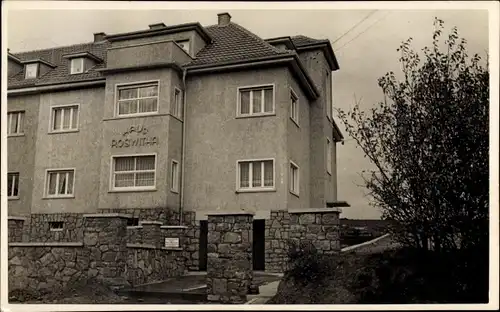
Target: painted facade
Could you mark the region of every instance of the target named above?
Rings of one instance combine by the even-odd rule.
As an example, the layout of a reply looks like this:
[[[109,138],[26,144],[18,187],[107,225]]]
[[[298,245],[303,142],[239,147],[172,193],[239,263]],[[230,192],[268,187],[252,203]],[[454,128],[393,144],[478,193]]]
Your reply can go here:
[[[244,211],[254,214],[254,219],[271,219],[271,212],[340,206],[337,196],[336,165],[336,144],[343,139],[332,117],[332,75],[338,66],[329,42],[301,36],[263,40],[230,20],[230,14],[219,14],[219,24],[205,27],[197,23],[169,26],[154,24],[147,30],[115,35],[96,34],[92,43],[39,51],[9,53],[8,123],[8,174],[18,174],[17,182],[10,176],[11,193],[9,199],[9,216],[24,216],[43,214],[76,214],[135,209],[143,211],[149,209],[174,211],[178,217],[170,225],[180,222],[186,213],[194,213],[194,223],[207,219],[209,213],[225,211]],[[35,79],[26,79],[26,64],[37,63],[40,70]],[[22,125],[13,124],[9,119],[16,112],[22,112]],[[74,58],[83,59],[83,72],[71,73],[76,67]]]

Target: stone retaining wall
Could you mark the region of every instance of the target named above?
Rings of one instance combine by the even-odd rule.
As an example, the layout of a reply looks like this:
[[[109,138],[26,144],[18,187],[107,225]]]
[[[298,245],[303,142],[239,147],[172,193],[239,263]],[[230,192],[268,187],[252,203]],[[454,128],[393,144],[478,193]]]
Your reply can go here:
[[[131,216],[131,218],[137,218],[141,221],[145,220],[154,221],[158,221],[165,225],[179,225],[179,213],[178,209],[166,208],[149,208],[133,209],[135,208],[127,209],[116,209],[97,209],[101,213],[114,213],[125,214]]]
[[[83,238],[83,213],[55,213],[53,214],[32,214],[31,217],[29,236],[29,241],[36,242],[66,242],[81,241]],[[63,229],[55,231],[50,229],[49,222],[64,222]]]
[[[207,300],[214,302],[225,303],[245,303],[252,284],[253,275],[252,264],[252,239],[253,215],[249,214],[227,214],[222,215],[208,215],[208,243],[207,286]]]
[[[19,242],[23,241],[23,233],[25,228],[24,225],[25,225],[26,219],[21,217],[8,217],[8,241],[11,242]]]
[[[27,290],[37,292],[51,292],[65,289],[67,284],[87,274],[89,263],[89,251],[82,248],[83,244],[79,243],[48,243],[44,244],[26,243],[10,243],[8,253],[9,264],[8,275],[9,273],[8,283],[9,291],[16,290]]]

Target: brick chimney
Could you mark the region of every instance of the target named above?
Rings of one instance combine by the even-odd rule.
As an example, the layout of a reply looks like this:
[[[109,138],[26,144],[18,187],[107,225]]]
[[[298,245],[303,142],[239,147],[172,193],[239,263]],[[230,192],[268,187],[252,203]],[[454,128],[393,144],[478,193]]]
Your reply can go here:
[[[152,24],[149,25],[149,29],[157,29],[166,28],[166,25],[162,22],[158,23]]]
[[[218,25],[219,27],[228,25],[230,23],[231,19],[231,15],[229,13],[225,12],[223,13],[219,13],[218,16]]]
[[[94,33],[94,42],[98,42],[106,40],[105,39],[106,35],[104,32],[100,32],[98,33]]]

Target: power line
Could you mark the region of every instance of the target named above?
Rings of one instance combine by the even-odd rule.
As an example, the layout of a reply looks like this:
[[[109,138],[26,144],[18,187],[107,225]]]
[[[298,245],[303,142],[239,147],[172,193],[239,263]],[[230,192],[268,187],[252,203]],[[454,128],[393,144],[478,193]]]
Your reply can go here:
[[[347,31],[338,38],[332,43],[332,45],[334,44],[346,35],[355,28],[372,15],[379,10],[374,10],[369,13],[362,19],[359,21]]]
[[[366,32],[376,24],[387,17],[391,12],[389,12],[382,17],[377,20],[373,23],[367,28],[362,32],[360,33],[352,39],[346,43],[342,46],[335,50],[338,51],[349,44],[350,43]]]

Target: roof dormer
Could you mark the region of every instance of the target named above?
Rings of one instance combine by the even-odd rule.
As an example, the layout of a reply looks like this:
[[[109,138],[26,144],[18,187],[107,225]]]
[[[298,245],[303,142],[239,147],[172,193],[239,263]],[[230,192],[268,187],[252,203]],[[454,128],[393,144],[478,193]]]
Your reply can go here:
[[[22,61],[22,64],[24,64],[24,75],[25,79],[35,79],[43,75],[49,71],[56,67],[56,66],[44,60],[40,59],[34,59],[30,60]]]
[[[103,60],[96,56],[88,52],[81,52],[77,53],[67,54],[62,57],[68,59],[68,69],[70,74],[81,74],[87,72],[89,69],[102,62]]]

